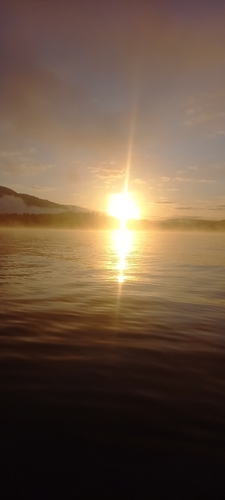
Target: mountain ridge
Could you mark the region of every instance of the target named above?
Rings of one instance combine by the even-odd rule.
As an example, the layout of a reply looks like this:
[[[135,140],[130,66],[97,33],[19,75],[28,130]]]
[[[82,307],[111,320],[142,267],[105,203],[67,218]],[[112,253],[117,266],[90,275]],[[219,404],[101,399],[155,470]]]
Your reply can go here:
[[[32,213],[36,214],[39,213],[62,213],[70,211],[75,212],[83,212],[87,213],[92,212],[85,208],[74,205],[68,205],[56,203],[51,201],[34,196],[23,193],[19,193],[9,188],[4,186],[0,186],[0,213]]]

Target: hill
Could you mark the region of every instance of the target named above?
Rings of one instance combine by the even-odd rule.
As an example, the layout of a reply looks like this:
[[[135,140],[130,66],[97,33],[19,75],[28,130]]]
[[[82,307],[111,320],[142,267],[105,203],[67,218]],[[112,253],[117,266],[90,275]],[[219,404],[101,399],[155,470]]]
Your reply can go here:
[[[64,205],[52,202],[48,200],[22,193],[18,193],[15,191],[6,187],[0,186],[0,214],[22,214],[26,213],[31,214],[56,214],[68,212],[79,213],[89,213],[90,211],[84,208],[72,205]]]

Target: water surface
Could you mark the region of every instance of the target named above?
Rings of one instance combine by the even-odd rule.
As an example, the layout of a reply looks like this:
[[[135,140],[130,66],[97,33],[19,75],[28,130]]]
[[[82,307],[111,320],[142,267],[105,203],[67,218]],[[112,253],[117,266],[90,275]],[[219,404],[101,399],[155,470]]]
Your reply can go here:
[[[0,383],[4,423],[12,422],[13,428],[18,425],[26,429],[40,421],[48,430],[56,419],[57,435],[59,422],[70,429],[70,441],[77,443],[81,438],[80,449],[84,453],[85,446],[103,456],[106,449],[113,468],[125,452],[123,462],[133,455],[133,465],[126,468],[129,478],[140,453],[142,466],[136,475],[137,485],[141,470],[149,471],[149,462],[156,453],[179,452],[182,456],[195,453],[199,458],[213,454],[213,463],[223,464],[225,429],[225,381],[224,372],[225,350],[225,273],[224,234],[209,233],[139,232],[126,235],[104,231],[0,229],[0,370],[1,378]],[[111,484],[113,495],[118,495],[118,481]],[[204,482],[199,481],[197,491],[201,494]],[[80,489],[87,499],[85,487],[81,480]]]

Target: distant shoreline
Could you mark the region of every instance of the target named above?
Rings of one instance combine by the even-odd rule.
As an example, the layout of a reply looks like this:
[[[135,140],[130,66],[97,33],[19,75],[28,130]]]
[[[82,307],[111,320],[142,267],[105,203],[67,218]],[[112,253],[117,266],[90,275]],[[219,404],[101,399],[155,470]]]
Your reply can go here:
[[[79,229],[97,229],[114,230],[119,229],[119,221],[116,219],[103,214],[95,213],[85,213],[63,212],[65,213],[53,214],[30,214],[26,213],[22,214],[0,214],[0,227],[9,228],[23,227],[32,228]],[[169,231],[173,230],[186,231],[225,231],[225,220],[217,221],[219,220],[187,219],[169,219],[157,221],[143,220],[130,220],[127,224],[127,229],[134,230],[150,230]]]

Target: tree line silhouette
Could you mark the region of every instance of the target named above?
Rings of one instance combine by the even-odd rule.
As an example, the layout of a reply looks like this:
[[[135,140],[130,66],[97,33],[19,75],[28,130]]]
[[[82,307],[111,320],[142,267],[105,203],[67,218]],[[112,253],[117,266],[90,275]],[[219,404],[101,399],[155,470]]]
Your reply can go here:
[[[31,227],[81,229],[119,229],[119,221],[112,217],[94,212],[86,213],[63,212],[58,214],[30,214],[26,213],[22,214],[0,214],[0,227]],[[133,230],[166,230],[189,231],[225,231],[225,220],[217,221],[213,220],[193,219],[167,219],[156,221],[146,220],[131,220],[127,222],[127,228]]]

